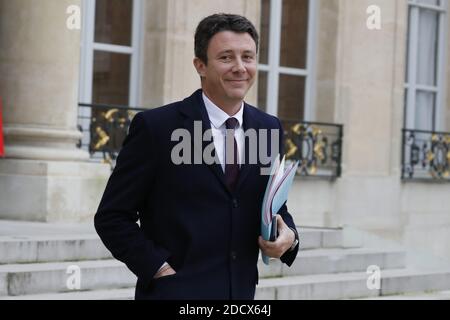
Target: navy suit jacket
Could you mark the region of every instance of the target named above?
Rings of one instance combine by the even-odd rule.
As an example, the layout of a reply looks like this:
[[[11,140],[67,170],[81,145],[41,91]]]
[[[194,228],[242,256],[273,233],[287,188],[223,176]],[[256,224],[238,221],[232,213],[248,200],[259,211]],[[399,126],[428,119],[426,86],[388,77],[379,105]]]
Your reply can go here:
[[[185,127],[194,138],[194,121],[201,121],[204,131],[211,128],[202,97],[202,91],[198,90],[191,96],[181,101],[162,107],[139,113],[134,117],[95,217],[95,227],[104,244],[112,253],[115,258],[125,263],[138,278],[135,299],[253,299],[258,278],[257,264],[259,250],[257,239],[260,234],[261,204],[269,176],[260,174],[261,163],[251,164],[247,162],[241,166],[238,183],[234,192],[227,189],[220,164],[174,164],[171,159],[172,148],[181,141],[171,141],[172,131]],[[244,129],[282,129],[279,120],[245,103],[243,115]],[[157,279],[152,278],[166,260],[177,273]],[[279,212],[288,226],[295,229],[295,224],[285,205]],[[281,260],[290,266],[297,255],[298,245],[295,250],[284,254]],[[212,142],[203,142],[203,147]]]

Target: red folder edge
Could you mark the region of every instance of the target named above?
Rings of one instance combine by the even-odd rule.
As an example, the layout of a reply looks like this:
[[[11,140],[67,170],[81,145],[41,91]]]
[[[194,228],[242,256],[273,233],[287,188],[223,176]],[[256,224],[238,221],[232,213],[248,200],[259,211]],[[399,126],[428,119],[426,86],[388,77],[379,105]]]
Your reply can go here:
[[[4,148],[3,131],[3,126],[2,109],[2,100],[0,96],[0,157],[4,157]]]

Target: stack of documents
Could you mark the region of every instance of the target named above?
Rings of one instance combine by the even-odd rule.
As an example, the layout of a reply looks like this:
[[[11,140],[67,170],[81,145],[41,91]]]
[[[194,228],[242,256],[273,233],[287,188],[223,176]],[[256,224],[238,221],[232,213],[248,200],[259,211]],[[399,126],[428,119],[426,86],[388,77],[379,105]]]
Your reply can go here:
[[[288,194],[295,176],[299,162],[292,163],[285,168],[285,156],[280,164],[280,156],[278,155],[272,165],[268,182],[262,204],[261,229],[261,234],[264,240],[276,241],[277,231],[276,216],[281,207],[285,204],[288,198]],[[262,253],[263,262],[267,265],[269,264],[269,258]]]

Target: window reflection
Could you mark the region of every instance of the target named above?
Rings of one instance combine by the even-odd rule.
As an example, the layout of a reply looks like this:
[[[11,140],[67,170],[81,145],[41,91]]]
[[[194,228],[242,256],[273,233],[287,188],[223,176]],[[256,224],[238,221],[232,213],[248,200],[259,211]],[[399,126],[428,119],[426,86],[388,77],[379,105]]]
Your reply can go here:
[[[132,14],[133,0],[96,0],[95,19],[95,42],[127,46],[131,46],[132,22]]]
[[[260,47],[259,62],[262,64],[268,64],[269,45],[270,23],[270,0],[261,0],[261,15],[260,38]]]
[[[283,0],[282,21],[281,39],[280,60],[280,65],[286,67],[305,69],[306,67],[307,44],[308,26],[308,0]]]
[[[305,81],[305,77],[286,75],[280,75],[279,88],[278,113],[278,117],[283,121],[299,121],[303,120],[304,110],[304,103]]]
[[[92,96],[93,103],[118,104],[127,106],[129,102],[129,90],[130,68],[130,55],[106,52],[96,51],[95,50],[94,57],[93,93]]]

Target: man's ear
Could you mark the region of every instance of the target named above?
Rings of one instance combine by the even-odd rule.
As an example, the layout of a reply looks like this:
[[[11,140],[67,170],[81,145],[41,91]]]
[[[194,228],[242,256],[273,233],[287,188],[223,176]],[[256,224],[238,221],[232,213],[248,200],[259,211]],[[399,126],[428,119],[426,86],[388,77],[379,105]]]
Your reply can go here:
[[[206,66],[204,62],[200,59],[197,57],[195,57],[193,61],[194,67],[196,68],[197,72],[198,73],[200,77],[204,77],[205,75]]]

